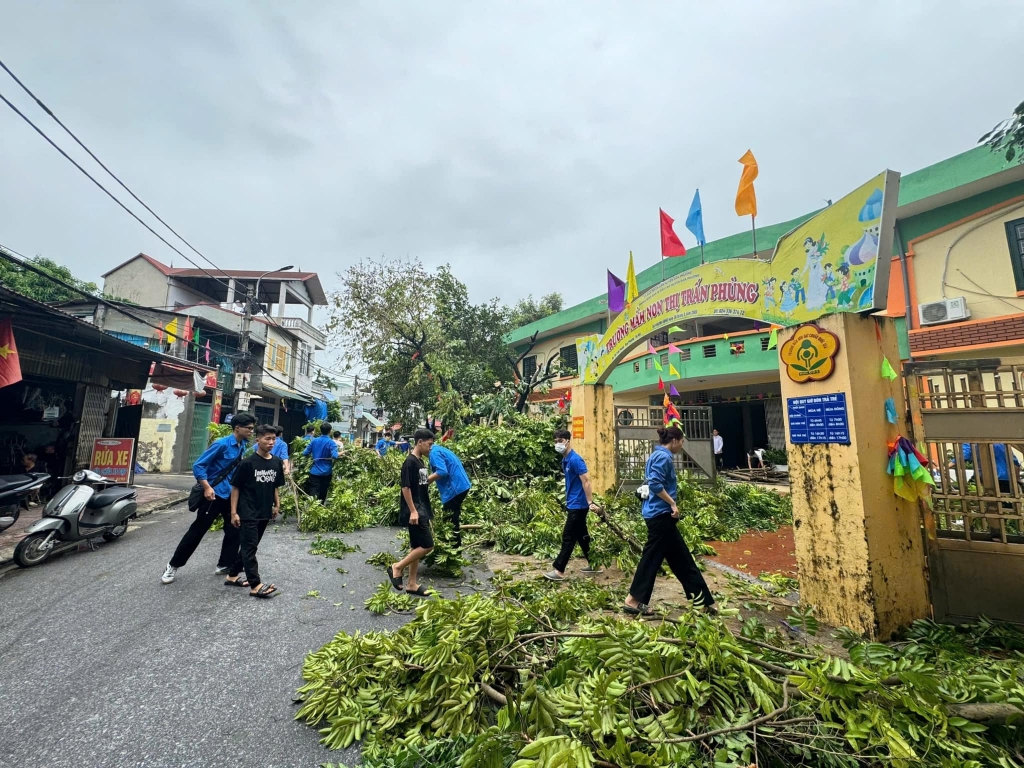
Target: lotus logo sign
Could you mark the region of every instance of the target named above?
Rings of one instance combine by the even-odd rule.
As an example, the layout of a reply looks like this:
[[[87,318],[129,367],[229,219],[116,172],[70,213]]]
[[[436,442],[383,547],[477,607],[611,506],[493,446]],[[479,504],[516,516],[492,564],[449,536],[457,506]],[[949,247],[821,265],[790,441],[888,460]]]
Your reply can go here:
[[[834,360],[839,348],[839,341],[836,335],[813,324],[809,324],[800,327],[791,339],[784,343],[780,351],[780,357],[791,380],[798,383],[805,383],[809,381],[820,381],[828,378],[834,372],[835,364]]]

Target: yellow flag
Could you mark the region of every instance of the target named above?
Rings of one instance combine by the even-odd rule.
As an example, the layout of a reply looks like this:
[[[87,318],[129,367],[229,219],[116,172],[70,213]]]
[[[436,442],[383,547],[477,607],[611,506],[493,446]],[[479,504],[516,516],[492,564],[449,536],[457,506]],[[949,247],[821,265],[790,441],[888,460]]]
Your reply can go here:
[[[631,304],[639,295],[639,291],[637,285],[632,252],[630,250],[629,262],[626,281],[627,285],[626,294],[626,303]]]
[[[178,319],[176,318],[166,324],[167,343],[174,344],[177,340],[176,335],[178,331]]]
[[[679,372],[676,370],[672,364],[670,364],[669,367],[669,371],[672,376],[676,378],[679,378],[680,376]]]
[[[749,149],[739,161],[744,167],[742,172],[735,203],[735,208],[737,215],[742,216],[748,215],[757,216],[757,207],[754,182],[758,175],[758,165],[752,153]]]

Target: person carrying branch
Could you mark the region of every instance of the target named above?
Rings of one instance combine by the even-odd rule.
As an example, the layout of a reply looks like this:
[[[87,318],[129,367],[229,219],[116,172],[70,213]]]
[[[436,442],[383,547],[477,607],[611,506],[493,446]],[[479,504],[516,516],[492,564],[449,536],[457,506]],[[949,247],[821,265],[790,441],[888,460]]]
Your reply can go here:
[[[561,549],[553,564],[553,570],[543,575],[546,579],[558,582],[566,580],[565,571],[577,543],[588,561],[588,566],[581,571],[585,574],[597,574],[602,571],[590,563],[590,538],[587,523],[587,516],[590,511],[595,511],[599,508],[593,501],[593,490],[586,463],[580,455],[574,451],[571,445],[571,432],[563,429],[555,432],[555,450],[563,456],[562,466],[565,477],[567,518],[563,529]]]
[[[471,482],[459,457],[447,448],[435,444],[429,454],[432,473],[428,477],[428,482],[436,482],[444,513],[452,522],[455,547],[461,550],[462,542],[460,523],[462,506],[471,488]]]
[[[418,429],[413,436],[414,443],[403,464],[401,472],[401,507],[399,523],[408,526],[410,541],[410,551],[405,558],[388,567],[389,580],[396,591],[402,591],[402,574],[407,566],[409,570],[409,579],[405,589],[408,594],[424,597],[428,595],[426,588],[417,583],[419,562],[432,551],[434,544],[431,522],[433,516],[429,494],[428,471],[423,460],[430,455],[435,435],[427,429]]]
[[[685,543],[677,527],[679,513],[676,501],[677,479],[673,456],[682,450],[683,433],[679,427],[673,425],[658,429],[659,444],[646,462],[645,477],[648,492],[643,504],[642,512],[648,531],[648,538],[641,555],[623,610],[627,614],[648,616],[653,614],[648,605],[652,595],[656,578],[663,562],[667,560],[670,568],[683,587],[688,598],[711,614],[716,614],[715,600]]]

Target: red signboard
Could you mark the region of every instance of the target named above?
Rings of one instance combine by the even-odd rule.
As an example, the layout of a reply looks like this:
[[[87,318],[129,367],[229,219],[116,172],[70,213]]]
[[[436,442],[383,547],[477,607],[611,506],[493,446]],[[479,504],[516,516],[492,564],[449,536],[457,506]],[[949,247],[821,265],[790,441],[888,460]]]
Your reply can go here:
[[[130,484],[132,477],[135,439],[129,438],[98,438],[94,440],[90,466],[91,470],[103,476],[111,483]]]
[[[217,389],[214,393],[213,402],[213,407],[211,417],[211,423],[218,424],[220,423],[223,393],[222,390]]]

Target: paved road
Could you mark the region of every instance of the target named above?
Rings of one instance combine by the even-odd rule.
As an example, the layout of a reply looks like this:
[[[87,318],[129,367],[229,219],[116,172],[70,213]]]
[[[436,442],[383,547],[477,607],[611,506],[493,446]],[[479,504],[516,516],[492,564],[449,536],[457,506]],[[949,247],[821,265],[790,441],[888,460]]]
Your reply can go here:
[[[170,489],[187,493],[195,483],[194,476],[190,472],[173,474],[167,473],[151,473],[137,474],[135,477],[135,486],[150,486]]]
[[[35,569],[5,573],[0,584],[0,768],[95,768],[140,766],[160,768],[244,766],[314,768],[324,762],[358,763],[356,751],[330,753],[319,745],[315,730],[294,721],[293,693],[300,682],[300,666],[305,653],[324,644],[339,630],[395,628],[408,619],[401,616],[377,617],[363,609],[363,602],[383,579],[383,573],[364,562],[371,553],[396,546],[395,529],[370,529],[344,538],[363,548],[340,561],[308,555],[308,536],[298,533],[291,523],[269,528],[261,548],[261,571],[284,591],[275,600],[259,601],[213,577],[220,534],[209,534],[173,585],[162,585],[158,577],[187,523],[188,512],[182,506],[145,518],[120,541],[90,551],[65,554]],[[322,598],[305,597],[310,590],[318,590]],[[339,564],[350,572],[337,574]]]

